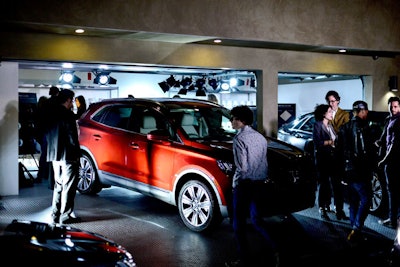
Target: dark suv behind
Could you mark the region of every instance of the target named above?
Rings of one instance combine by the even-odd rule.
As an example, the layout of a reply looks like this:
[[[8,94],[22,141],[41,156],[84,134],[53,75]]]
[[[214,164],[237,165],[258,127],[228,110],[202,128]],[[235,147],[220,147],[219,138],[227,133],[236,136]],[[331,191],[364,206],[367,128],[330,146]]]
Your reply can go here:
[[[116,186],[127,188],[155,198],[178,207],[179,213],[184,224],[193,231],[204,231],[220,223],[222,219],[229,216],[233,165],[232,141],[235,134],[230,121],[230,111],[222,106],[207,101],[175,98],[143,99],[128,98],[124,99],[111,99],[92,104],[79,120],[80,138],[82,153],[78,191],[83,194],[96,194],[105,187]],[[269,145],[268,154],[270,183],[265,185],[266,192],[264,209],[266,215],[290,213],[314,206],[316,185],[315,178],[310,174],[312,162],[300,149],[268,137]]]

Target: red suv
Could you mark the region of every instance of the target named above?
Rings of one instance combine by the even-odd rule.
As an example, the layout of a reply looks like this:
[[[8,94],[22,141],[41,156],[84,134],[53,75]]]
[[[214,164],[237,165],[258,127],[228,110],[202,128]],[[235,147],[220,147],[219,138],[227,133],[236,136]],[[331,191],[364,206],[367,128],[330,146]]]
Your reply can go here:
[[[231,126],[229,110],[217,104],[207,101],[191,99],[169,98],[147,99],[128,98],[105,100],[92,104],[79,120],[80,142],[82,153],[78,191],[83,194],[97,194],[103,187],[116,186],[127,188],[158,199],[178,207],[182,220],[189,229],[200,232],[219,224],[223,218],[229,217],[233,163],[232,140],[236,132]],[[314,206],[316,184],[312,172],[312,161],[300,150],[277,140],[269,139],[268,159],[269,163],[269,177],[272,182],[266,186],[265,210],[268,214],[289,213]]]

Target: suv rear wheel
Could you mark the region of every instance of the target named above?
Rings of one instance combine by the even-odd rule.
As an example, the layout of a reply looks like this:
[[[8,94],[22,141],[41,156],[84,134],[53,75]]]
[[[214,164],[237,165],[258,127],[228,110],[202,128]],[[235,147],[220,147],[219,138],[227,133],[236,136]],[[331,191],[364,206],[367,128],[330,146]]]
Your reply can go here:
[[[371,202],[370,211],[373,214],[378,216],[384,214],[387,208],[388,203],[387,202],[387,195],[385,187],[386,185],[384,181],[381,181],[379,176],[375,171],[373,176],[372,183],[372,198]]]
[[[181,218],[186,226],[193,231],[200,232],[210,228],[215,225],[222,221],[219,219],[221,216],[215,200],[214,196],[209,188],[203,183],[199,181],[195,180],[190,180],[184,184],[179,193],[178,201],[178,205],[179,211]]]

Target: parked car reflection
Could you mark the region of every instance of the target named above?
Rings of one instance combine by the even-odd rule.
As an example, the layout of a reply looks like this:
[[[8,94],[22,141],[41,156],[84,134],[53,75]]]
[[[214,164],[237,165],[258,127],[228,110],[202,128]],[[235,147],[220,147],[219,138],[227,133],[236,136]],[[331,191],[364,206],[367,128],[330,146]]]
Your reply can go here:
[[[136,264],[131,253],[127,251],[124,247],[105,237],[95,233],[85,231],[67,226],[53,225],[39,222],[14,220],[6,228],[0,238],[0,248],[3,256],[8,255],[21,255],[7,260],[11,265],[22,266],[63,266],[68,267],[72,266],[91,267],[99,266],[106,267],[112,267],[116,266],[125,267],[134,267]]]
[[[295,146],[303,150],[312,157],[314,155],[313,134],[313,127],[315,120],[313,113],[311,112],[300,116],[294,120],[286,124],[279,128],[277,138],[282,141]],[[372,182],[373,195],[372,204],[370,208],[370,212],[376,215],[383,215],[387,209],[387,198],[385,177],[382,170],[376,169]],[[387,112],[383,112],[369,111],[368,115],[368,119],[373,130],[376,141],[382,133],[386,117],[390,114]]]

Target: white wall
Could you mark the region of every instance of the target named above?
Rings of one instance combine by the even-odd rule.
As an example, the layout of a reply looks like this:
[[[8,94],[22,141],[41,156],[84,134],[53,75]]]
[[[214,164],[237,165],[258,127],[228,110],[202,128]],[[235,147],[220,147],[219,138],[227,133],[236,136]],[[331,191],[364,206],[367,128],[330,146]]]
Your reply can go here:
[[[0,62],[0,89],[1,93],[0,104],[0,196],[11,195],[16,195],[19,193],[18,172],[18,63]]]
[[[356,79],[352,80],[335,81],[323,82],[314,82],[283,85],[278,85],[278,104],[287,104],[296,103],[296,116],[313,111],[317,104],[326,104],[325,97],[326,93],[330,90],[334,90],[338,92],[341,98],[339,106],[343,109],[352,109],[353,102],[357,100],[364,100],[363,89],[362,83],[360,79]]]

